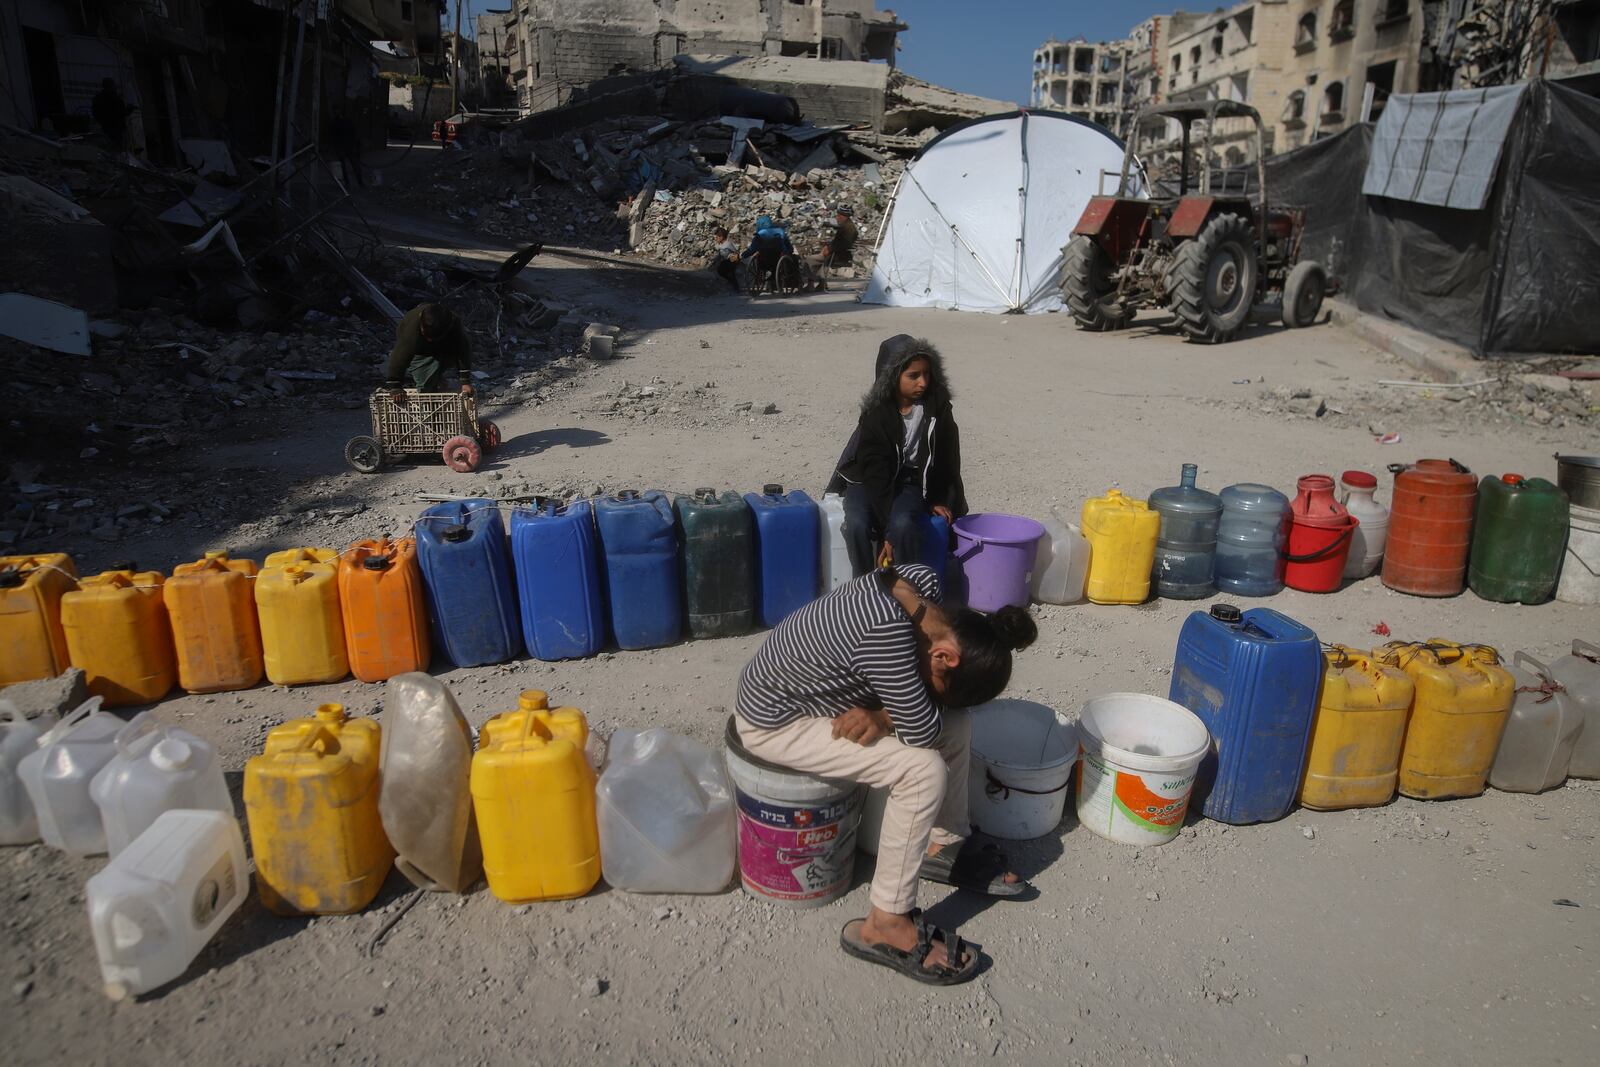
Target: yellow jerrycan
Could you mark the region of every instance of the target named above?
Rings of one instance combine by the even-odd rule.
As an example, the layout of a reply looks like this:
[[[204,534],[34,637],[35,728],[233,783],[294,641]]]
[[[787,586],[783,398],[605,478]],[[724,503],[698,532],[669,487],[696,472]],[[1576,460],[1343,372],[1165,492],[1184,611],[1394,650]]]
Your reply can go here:
[[[1333,644],[1324,650],[1325,669],[1311,735],[1300,804],[1319,811],[1383,805],[1394,796],[1406,726],[1415,691],[1411,678],[1399,668],[1397,655],[1391,648],[1371,653]]]
[[[379,805],[380,725],[371,718],[347,719],[342,704],[322,704],[313,717],[292,720],[269,731],[262,754],[246,761],[243,797],[257,871],[256,883],[263,905],[280,915],[353,913],[365,907],[378,894],[396,855],[382,828]]]
[[[1494,648],[1433,639],[1426,643],[1397,646],[1399,665],[1412,678],[1416,692],[1400,762],[1398,788],[1401,794],[1418,800],[1477,796],[1483,792],[1515,697],[1515,682]]]
[[[226,552],[207,552],[201,560],[175,567],[163,590],[175,642],[179,685],[191,693],[206,693],[250,688],[260,682],[264,668],[261,638],[252,583],[258,568],[253,560],[231,560]]]
[[[60,604],[63,595],[76,587],[77,570],[71,558],[63,552],[30,556],[0,557],[0,686],[57,676],[70,666],[65,635],[61,625]]]
[[[172,635],[163,597],[163,576],[159,572],[108,571],[81,579],[77,589],[63,595],[61,603],[62,623],[72,664],[84,670],[90,695],[99,696],[106,707],[153,703],[170,691],[176,680],[176,661]]]
[[[495,716],[482,726],[469,778],[482,847],[485,874],[490,890],[500,900],[512,903],[580,897],[592,889],[601,875],[595,803],[595,775],[584,754],[589,730],[584,715],[574,708],[549,709],[546,693],[528,690],[521,695],[518,709]]]
[[[1098,604],[1139,604],[1148,598],[1160,527],[1160,514],[1149,509],[1146,502],[1125,497],[1119,490],[1111,489],[1104,496],[1086,499],[1081,512],[1081,530],[1091,545],[1085,590],[1086,599]]]
[[[334,549],[299,547],[269,554],[255,584],[255,597],[259,616],[266,675],[272,683],[286,686],[335,682],[350,673],[337,582],[338,553]]]

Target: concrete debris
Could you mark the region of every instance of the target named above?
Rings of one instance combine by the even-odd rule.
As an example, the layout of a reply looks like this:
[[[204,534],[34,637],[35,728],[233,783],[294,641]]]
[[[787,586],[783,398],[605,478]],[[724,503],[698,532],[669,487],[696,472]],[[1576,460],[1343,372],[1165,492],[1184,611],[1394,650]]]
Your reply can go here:
[[[0,334],[48,350],[70,355],[91,356],[89,319],[84,311],[55,302],[20,293],[0,293]]]
[[[89,698],[84,670],[73,667],[57,677],[12,684],[0,689],[0,700],[9,701],[27,718],[52,713],[60,717],[73,711]]]

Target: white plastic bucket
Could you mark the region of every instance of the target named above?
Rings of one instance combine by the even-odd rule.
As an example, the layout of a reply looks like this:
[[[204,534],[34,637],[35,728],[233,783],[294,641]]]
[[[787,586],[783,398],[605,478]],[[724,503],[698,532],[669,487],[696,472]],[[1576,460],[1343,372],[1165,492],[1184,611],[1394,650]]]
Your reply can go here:
[[[1079,752],[1077,729],[1070,719],[1043,704],[1027,700],[999,699],[972,710],[971,766],[969,780],[969,818],[973,826],[996,838],[1026,840],[1045,836],[1059,824],[1063,815],[1071,774]]]
[[[738,857],[742,887],[753,896],[791,907],[819,907],[836,899],[849,890],[854,871],[857,827],[866,790],[854,782],[819,778],[766,762],[748,752],[739,740],[734,720],[730,718],[725,735],[727,768],[734,783],[737,807]]]
[[[1567,544],[1555,597],[1559,601],[1577,604],[1600,604],[1600,510],[1584,508],[1574,505],[1570,509],[1570,524]]]
[[[1087,701],[1079,720],[1080,759],[1077,811],[1080,824],[1108,840],[1132,845],[1159,845],[1175,837],[1183,823],[1197,770],[1210,745],[1209,733],[1202,721],[1189,710],[1169,700],[1142,694],[1113,692]]]

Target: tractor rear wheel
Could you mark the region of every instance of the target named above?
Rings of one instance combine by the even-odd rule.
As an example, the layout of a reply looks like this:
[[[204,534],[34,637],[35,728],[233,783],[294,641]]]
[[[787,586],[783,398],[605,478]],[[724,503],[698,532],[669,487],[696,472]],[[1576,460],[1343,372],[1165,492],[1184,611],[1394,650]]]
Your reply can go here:
[[[1257,289],[1258,265],[1251,223],[1241,215],[1226,213],[1213,217],[1194,238],[1178,245],[1169,274],[1170,309],[1189,339],[1209,343],[1230,341],[1249,320]]]
[[[1060,286],[1063,299],[1076,322],[1083,330],[1106,331],[1121,329],[1129,323],[1130,315],[1124,307],[1113,299],[1116,288],[1110,277],[1112,266],[1109,254],[1088,235],[1076,235],[1063,250],[1063,263]]]
[[[1282,321],[1285,326],[1291,328],[1302,328],[1312,324],[1320,310],[1326,292],[1327,284],[1325,269],[1318,263],[1309,260],[1297,263],[1289,274],[1284,287],[1282,302]]]

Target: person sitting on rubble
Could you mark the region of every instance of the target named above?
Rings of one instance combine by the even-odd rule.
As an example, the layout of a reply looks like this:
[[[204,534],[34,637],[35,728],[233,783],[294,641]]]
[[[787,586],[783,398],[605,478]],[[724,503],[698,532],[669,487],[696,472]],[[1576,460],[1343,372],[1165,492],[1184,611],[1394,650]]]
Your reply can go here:
[[[941,585],[931,568],[915,564],[884,567],[839,587],[784,618],[741,673],[738,687],[736,728],[741,745],[761,760],[822,778],[841,779],[888,790],[867,917],[847,922],[840,935],[844,952],[932,985],[953,985],[973,978],[980,958],[953,930],[943,931],[926,921],[915,906],[920,878],[994,897],[1018,897],[1028,890],[993,840],[974,832],[967,818],[971,726],[969,709],[999,697],[1011,678],[1013,652],[1026,648],[1038,634],[1027,610],[1009,605],[993,615],[943,606]]]
[[[841,204],[836,209],[834,217],[834,231],[832,236],[822,247],[819,254],[806,257],[807,276],[810,280],[809,286],[817,291],[827,291],[827,275],[830,269],[850,265],[853,261],[853,251],[859,237],[859,233],[853,221],[853,210],[847,205]]]
[[[716,242],[714,267],[716,274],[724,280],[734,292],[738,292],[737,266],[741,258],[736,245],[732,240],[728,230],[725,226],[717,225],[712,232]]]
[[[959,431],[953,416],[952,399],[939,352],[929,341],[902,334],[883,341],[877,355],[875,381],[863,399],[857,427],[824,491],[843,495],[845,514],[843,530],[854,575],[861,576],[874,568],[887,551],[896,562],[909,563],[923,559],[923,525],[930,512],[951,521],[968,513],[960,465]]]
[[[795,252],[786,230],[776,225],[771,215],[760,215],[756,222],[756,234],[742,256],[747,260],[754,256],[757,266],[754,290],[759,291],[775,274],[780,259],[786,256],[793,256]]]
[[[128,116],[140,108],[126,102],[114,78],[107,77],[102,80],[101,90],[91,99],[91,115],[100,126],[116,152],[128,151]]]
[[[386,362],[385,381],[391,396],[397,403],[404,403],[404,376],[408,375],[417,390],[424,393],[444,393],[446,373],[453,373],[459,380],[461,393],[472,396],[470,346],[465,327],[457,315],[442,303],[424,303],[407,312],[398,323],[396,343]]]

